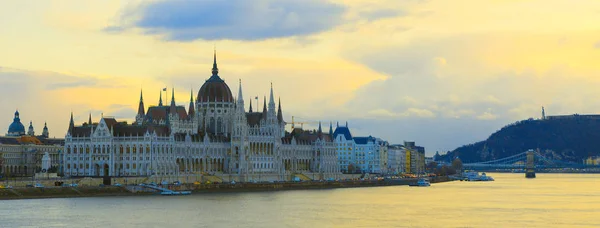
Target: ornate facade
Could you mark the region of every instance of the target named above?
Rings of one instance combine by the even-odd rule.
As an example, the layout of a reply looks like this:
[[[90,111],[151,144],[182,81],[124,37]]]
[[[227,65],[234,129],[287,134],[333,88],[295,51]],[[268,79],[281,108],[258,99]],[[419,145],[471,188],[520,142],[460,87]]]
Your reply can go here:
[[[63,164],[66,176],[144,176],[215,175],[234,175],[243,181],[256,180],[259,175],[275,176],[278,180],[286,180],[297,174],[312,174],[315,179],[338,173],[337,157],[331,135],[322,133],[321,128],[317,131],[305,131],[301,129],[295,129],[286,133],[280,101],[276,108],[272,85],[268,105],[265,97],[262,111],[253,112],[251,104],[246,113],[241,82],[236,100],[225,81],[220,78],[215,56],[211,77],[207,79],[198,92],[195,100],[191,95],[188,109],[175,103],[174,90],[172,93],[170,105],[163,105],[162,94],[158,105],[145,109],[142,93],[134,123],[119,122],[113,118],[103,117],[96,123],[89,121],[80,126],[75,126],[72,114],[68,132],[65,139]]]

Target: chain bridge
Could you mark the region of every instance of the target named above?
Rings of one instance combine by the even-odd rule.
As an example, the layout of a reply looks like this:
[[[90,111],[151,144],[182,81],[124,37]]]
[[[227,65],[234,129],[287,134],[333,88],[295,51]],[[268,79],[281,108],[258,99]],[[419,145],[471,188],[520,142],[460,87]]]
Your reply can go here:
[[[529,165],[537,169],[549,169],[572,168],[587,168],[584,164],[577,163],[551,159],[544,156],[537,151],[530,150],[507,157],[490,161],[470,163],[464,163],[463,165],[464,169],[477,170],[499,170],[524,169],[528,167],[527,153],[533,153],[533,161],[529,161]]]

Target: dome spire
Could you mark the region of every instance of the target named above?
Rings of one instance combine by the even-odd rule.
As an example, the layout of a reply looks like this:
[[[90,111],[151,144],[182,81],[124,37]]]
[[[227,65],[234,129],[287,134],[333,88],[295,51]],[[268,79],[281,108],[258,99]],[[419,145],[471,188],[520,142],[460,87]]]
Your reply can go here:
[[[218,76],[218,70],[216,56],[216,48],[215,46],[214,53],[214,58],[213,62],[212,75],[214,76]]]
[[[42,135],[43,137],[48,138],[49,136],[48,127],[47,129],[47,124],[45,121],[43,130]]]
[[[32,125],[32,121],[30,121],[30,124],[28,130],[27,135],[32,136],[34,136],[34,129]]]

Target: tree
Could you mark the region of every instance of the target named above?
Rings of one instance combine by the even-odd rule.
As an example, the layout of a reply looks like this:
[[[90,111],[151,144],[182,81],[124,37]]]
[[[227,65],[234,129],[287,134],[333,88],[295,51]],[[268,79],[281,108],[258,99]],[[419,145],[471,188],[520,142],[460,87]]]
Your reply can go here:
[[[435,173],[436,169],[437,169],[438,163],[436,162],[432,162],[428,163],[426,167],[427,171],[431,173]]]
[[[350,164],[349,163],[347,172],[350,173],[354,173],[356,168],[355,168],[354,164]]]
[[[462,170],[463,166],[463,164],[461,160],[457,157],[452,163],[452,167],[456,172],[460,172]]]

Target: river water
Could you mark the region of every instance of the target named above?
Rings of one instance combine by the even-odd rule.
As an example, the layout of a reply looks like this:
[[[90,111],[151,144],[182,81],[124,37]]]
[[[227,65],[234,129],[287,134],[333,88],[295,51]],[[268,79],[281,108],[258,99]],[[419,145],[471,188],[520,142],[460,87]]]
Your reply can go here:
[[[404,186],[319,190],[303,190],[253,193],[202,194],[187,196],[146,196],[20,200],[0,201],[0,227],[212,227],[600,227],[600,174],[539,174],[537,179],[526,179],[523,174],[504,174],[494,173],[495,182],[454,182],[433,184],[429,189]]]

